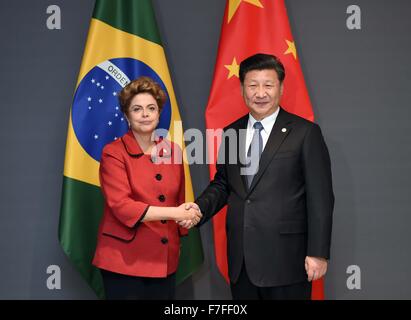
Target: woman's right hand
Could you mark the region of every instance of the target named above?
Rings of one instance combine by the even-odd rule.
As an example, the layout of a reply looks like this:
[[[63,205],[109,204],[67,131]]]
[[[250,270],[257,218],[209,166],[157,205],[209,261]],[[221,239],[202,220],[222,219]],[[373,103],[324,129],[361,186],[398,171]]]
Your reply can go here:
[[[149,207],[142,221],[146,222],[151,221],[170,220],[174,220],[183,226],[187,226],[191,227],[198,223],[202,217],[201,211],[199,209],[193,202],[188,204],[183,204],[177,207],[165,207],[149,206]]]

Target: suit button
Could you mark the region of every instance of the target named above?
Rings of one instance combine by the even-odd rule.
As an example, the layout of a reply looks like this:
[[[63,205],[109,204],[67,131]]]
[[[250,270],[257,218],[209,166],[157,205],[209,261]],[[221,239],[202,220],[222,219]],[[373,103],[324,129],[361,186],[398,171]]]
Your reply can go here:
[[[163,224],[166,224],[167,221],[165,220],[161,220],[162,225]]]
[[[247,204],[250,204],[251,202],[250,198],[249,200],[248,198],[246,201]]]
[[[168,243],[168,239],[166,238],[162,238],[161,241],[163,244],[167,244]]]
[[[164,195],[160,195],[158,198],[160,202],[164,202],[165,200],[165,196]]]
[[[156,174],[155,179],[156,177],[156,180],[160,181],[162,179],[162,175],[160,174]]]

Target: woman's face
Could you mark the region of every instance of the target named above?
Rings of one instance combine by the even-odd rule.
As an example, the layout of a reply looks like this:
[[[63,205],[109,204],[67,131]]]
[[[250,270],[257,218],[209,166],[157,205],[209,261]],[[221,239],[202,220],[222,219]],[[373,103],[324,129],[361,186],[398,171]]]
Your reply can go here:
[[[135,132],[139,134],[151,134],[156,128],[159,122],[159,118],[160,114],[158,105],[156,101],[152,95],[148,93],[141,93],[134,96],[130,103],[128,110],[127,118],[130,124],[131,129]]]

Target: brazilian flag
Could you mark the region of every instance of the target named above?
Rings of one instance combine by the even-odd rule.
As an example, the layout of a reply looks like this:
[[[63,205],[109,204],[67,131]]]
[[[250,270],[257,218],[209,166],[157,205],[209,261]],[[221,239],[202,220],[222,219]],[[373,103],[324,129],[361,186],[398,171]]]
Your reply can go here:
[[[149,76],[159,83],[169,97],[161,114],[159,127],[168,131],[168,138],[179,144],[184,150],[183,132],[180,116],[164,52],[156,23],[151,0],[97,0],[95,6],[73,100],[68,127],[59,229],[59,240],[64,251],[77,269],[100,298],[104,298],[104,288],[99,270],[91,265],[95,249],[98,226],[103,212],[103,202],[98,175],[101,153],[104,146],[125,134],[128,129],[127,122],[120,109],[118,95],[122,88],[135,78],[142,76]],[[177,282],[180,283],[200,267],[203,261],[203,254],[199,232],[196,228],[190,230],[188,237],[182,238],[182,248],[179,268],[177,272]],[[188,165],[184,164],[186,184],[186,201],[193,201],[192,184]]]

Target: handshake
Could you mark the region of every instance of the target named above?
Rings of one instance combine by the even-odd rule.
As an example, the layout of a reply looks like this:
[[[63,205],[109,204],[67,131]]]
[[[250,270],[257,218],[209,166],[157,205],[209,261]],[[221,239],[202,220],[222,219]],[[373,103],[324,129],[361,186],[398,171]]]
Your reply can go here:
[[[198,223],[202,217],[202,214],[197,204],[193,202],[187,202],[177,207],[177,215],[176,219],[175,219],[178,224],[183,227],[189,229],[198,224]]]

